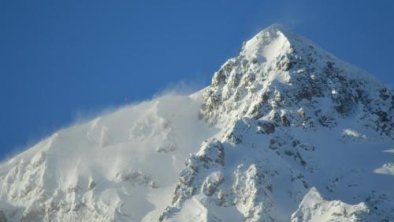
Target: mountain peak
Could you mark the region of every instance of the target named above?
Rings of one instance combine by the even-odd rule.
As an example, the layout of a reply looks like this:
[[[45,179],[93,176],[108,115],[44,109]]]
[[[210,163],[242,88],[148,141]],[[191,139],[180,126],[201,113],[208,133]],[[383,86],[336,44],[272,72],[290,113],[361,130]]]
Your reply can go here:
[[[255,61],[259,63],[269,62],[276,58],[280,53],[286,52],[290,52],[292,47],[291,41],[289,40],[290,32],[278,24],[275,24],[263,30],[257,34],[252,38],[246,42],[245,42],[243,46],[240,54],[250,60]]]
[[[214,123],[232,124],[242,117],[247,117],[259,120],[270,121],[277,125],[296,126],[307,128],[314,126],[333,127],[343,118],[354,118],[357,112],[359,118],[367,122],[376,122],[370,126],[387,135],[394,135],[394,121],[388,118],[391,108],[390,102],[394,102],[392,91],[376,81],[363,71],[338,59],[329,53],[321,49],[310,41],[278,25],[273,25],[262,31],[244,44],[240,53],[237,57],[230,59],[214,74],[211,86],[207,88],[204,96],[205,100],[201,110],[202,117],[208,121]],[[386,123],[381,126],[374,119],[384,119]],[[370,104],[373,100],[377,104]]]
[[[296,35],[295,33],[290,30],[290,29],[283,25],[278,23],[275,23],[263,29],[256,34],[255,35],[253,38],[260,36],[263,36],[269,33],[269,34],[274,35],[279,33],[286,37],[287,38],[292,38],[292,36]]]

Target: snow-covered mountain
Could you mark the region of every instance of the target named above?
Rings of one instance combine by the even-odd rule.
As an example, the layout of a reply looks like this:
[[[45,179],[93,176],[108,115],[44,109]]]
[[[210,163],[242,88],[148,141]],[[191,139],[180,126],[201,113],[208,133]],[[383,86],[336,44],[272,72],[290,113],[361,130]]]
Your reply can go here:
[[[229,60],[214,74],[211,85],[191,95],[170,94],[139,104],[125,107],[87,122],[60,131],[6,162],[0,165],[0,221],[145,221],[189,222],[240,221],[394,221],[394,92],[363,71],[338,59],[318,47],[308,40],[277,25],[273,25],[259,33],[244,44],[239,55]]]

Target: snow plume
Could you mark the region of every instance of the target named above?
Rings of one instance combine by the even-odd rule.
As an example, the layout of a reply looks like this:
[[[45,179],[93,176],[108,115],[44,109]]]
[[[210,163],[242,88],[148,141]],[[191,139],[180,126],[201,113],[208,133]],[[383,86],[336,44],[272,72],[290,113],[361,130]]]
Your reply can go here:
[[[40,217],[41,210],[54,211],[47,215],[47,221],[61,221],[65,215],[59,216],[60,212],[54,209],[63,208],[70,210],[66,218],[73,220],[76,211],[87,212],[90,218],[98,217],[97,221],[107,220],[128,221],[131,217],[135,221],[141,221],[144,216],[153,209],[153,205],[166,206],[174,189],[178,174],[189,154],[197,151],[201,141],[215,133],[216,129],[208,127],[198,116],[201,103],[201,93],[196,93],[190,96],[178,93],[189,88],[186,84],[178,84],[177,88],[168,89],[152,100],[124,106],[116,109],[107,110],[91,120],[80,118],[73,126],[60,130],[36,145],[2,164],[0,174],[1,196],[11,202],[25,209],[22,214],[14,215],[11,207],[0,202],[0,207],[7,218],[32,221]],[[151,212],[151,218],[158,218],[161,208],[156,208],[157,212]],[[106,219],[96,216],[105,211]],[[13,178],[19,180],[18,184],[12,182]],[[154,196],[162,199],[150,200]],[[17,202],[13,201],[16,197],[20,197]]]
[[[167,86],[159,90],[152,98],[156,98],[171,95],[189,95],[194,93],[200,90],[205,87],[210,82],[205,79],[202,78],[202,75],[197,76],[199,77],[195,77],[190,80],[183,80],[173,83],[168,84]]]

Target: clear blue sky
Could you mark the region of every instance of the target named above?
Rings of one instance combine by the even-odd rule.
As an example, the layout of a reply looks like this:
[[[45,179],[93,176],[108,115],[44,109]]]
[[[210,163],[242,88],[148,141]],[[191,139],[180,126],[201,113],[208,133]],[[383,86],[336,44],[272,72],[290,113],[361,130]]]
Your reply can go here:
[[[180,81],[195,82],[201,86],[209,83],[211,75],[228,58],[236,55],[242,43],[261,29],[273,23],[279,22],[293,29],[339,57],[365,69],[389,85],[394,86],[393,60],[394,56],[394,1],[388,0],[373,1],[369,0],[345,0],[315,1],[251,0],[239,1],[211,0],[179,1],[123,0],[108,1],[100,0],[33,0],[0,0],[0,158],[4,158],[18,148],[23,147],[74,121],[79,114],[91,114],[110,106],[118,106],[127,102],[149,99],[157,92]]]

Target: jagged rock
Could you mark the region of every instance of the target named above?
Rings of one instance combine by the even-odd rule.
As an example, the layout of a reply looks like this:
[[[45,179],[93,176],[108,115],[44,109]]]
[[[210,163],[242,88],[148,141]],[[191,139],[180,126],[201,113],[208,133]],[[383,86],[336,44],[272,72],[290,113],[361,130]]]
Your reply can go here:
[[[213,195],[216,191],[218,186],[223,182],[223,174],[220,172],[213,172],[206,178],[202,185],[202,191],[205,195],[209,196]]]
[[[324,200],[316,189],[312,188],[305,196],[296,212],[292,216],[291,222],[301,222],[324,221],[351,222],[364,221],[368,212],[368,208],[364,203],[360,203],[355,205],[351,205],[344,203],[340,201],[330,201]]]
[[[259,133],[267,134],[271,134],[275,132],[275,125],[273,123],[265,121],[259,121],[258,124],[258,129],[257,129]]]

